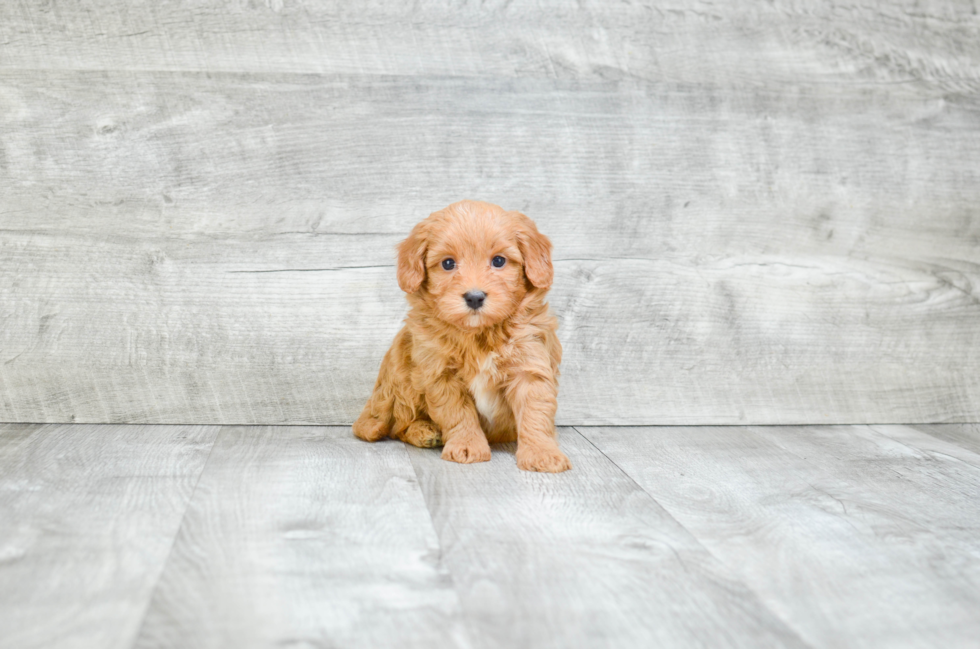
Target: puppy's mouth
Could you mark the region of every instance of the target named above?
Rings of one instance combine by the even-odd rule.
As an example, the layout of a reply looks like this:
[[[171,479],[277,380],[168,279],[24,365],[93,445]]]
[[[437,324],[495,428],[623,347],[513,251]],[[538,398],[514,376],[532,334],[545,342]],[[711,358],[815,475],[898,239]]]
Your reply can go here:
[[[477,310],[470,310],[468,314],[465,316],[464,321],[465,325],[470,328],[481,328],[485,325],[486,319],[483,313]]]
[[[482,309],[467,309],[466,312],[460,314],[453,319],[453,323],[461,329],[472,332],[478,331],[494,325],[496,321],[492,314],[481,308]]]

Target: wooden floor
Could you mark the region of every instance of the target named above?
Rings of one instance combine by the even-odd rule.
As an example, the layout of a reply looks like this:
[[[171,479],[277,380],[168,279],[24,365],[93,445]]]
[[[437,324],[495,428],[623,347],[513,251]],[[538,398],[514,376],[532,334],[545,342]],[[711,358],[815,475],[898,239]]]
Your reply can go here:
[[[389,442],[370,445],[352,438],[348,428],[3,424],[0,432],[0,647],[15,649],[66,647],[727,647],[976,647],[980,633],[980,424],[926,426],[563,428],[560,439],[575,468],[562,476],[518,472],[511,447],[499,447],[489,464],[463,466],[442,462],[438,453]]]

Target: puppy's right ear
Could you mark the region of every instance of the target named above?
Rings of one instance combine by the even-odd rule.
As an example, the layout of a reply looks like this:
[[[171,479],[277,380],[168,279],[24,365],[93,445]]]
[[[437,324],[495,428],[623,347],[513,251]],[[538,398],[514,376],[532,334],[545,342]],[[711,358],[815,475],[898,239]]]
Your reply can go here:
[[[405,292],[410,294],[418,291],[425,279],[426,270],[425,263],[425,258],[427,247],[427,234],[424,222],[420,222],[413,229],[408,237],[398,245],[398,259],[397,278],[400,288]]]

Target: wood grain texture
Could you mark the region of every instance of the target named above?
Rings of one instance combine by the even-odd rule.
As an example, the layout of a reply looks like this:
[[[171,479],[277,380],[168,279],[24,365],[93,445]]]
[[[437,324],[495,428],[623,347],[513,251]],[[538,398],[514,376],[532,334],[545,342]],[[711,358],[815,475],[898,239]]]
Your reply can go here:
[[[980,424],[966,424],[954,425],[920,425],[915,428],[949,443],[959,446],[973,454],[980,456]]]
[[[180,2],[140,5],[7,3],[0,11],[0,286],[0,420],[181,423],[349,423],[356,417],[405,308],[391,269],[393,245],[426,213],[466,196],[525,210],[555,242],[558,275],[552,298],[566,351],[558,418],[564,424],[963,422],[980,420],[980,163],[980,20],[966,4],[779,2],[767,4],[676,2],[655,7],[595,3],[476,7],[454,3],[349,7],[326,2],[237,5]]]
[[[161,3],[83,0],[69,5],[29,2],[7,3],[0,9],[0,41],[6,46],[0,68],[91,70],[104,69],[239,72],[382,74],[405,76],[478,76],[591,79],[662,78],[699,83],[766,85],[863,79],[896,82],[928,80],[960,93],[980,89],[977,8],[970,2],[899,0],[869,4],[855,1],[779,0],[767,3],[675,0],[655,3],[564,2],[556,0],[532,3],[435,1],[345,4],[342,0],[239,3],[183,0]]]
[[[496,446],[489,464],[458,465],[440,460],[438,450],[409,448],[440,541],[444,558],[462,603],[463,616],[476,645],[482,647],[721,647],[804,647],[803,643],[746,588],[648,495],[573,429],[560,430],[561,445],[573,464],[573,471],[558,475],[521,472],[516,468],[513,445]]]
[[[980,519],[976,505],[980,490],[980,468],[955,456],[969,451],[942,442],[910,427],[846,427],[660,428],[580,429],[588,438],[650,493],[721,562],[730,568],[811,647],[971,647],[980,635]]]
[[[195,427],[0,425],[0,646],[6,649],[130,648],[218,429]]]
[[[160,647],[590,647],[973,647],[980,636],[980,454],[957,442],[975,432],[971,426],[724,427],[560,429],[561,442],[575,469],[558,476],[518,471],[511,444],[495,447],[491,463],[462,466],[443,462],[436,450],[357,441],[346,427],[179,427],[0,424],[0,648]]]
[[[292,646],[357,647],[466,647],[470,644],[459,616],[459,601],[441,561],[439,548],[412,466],[401,444],[371,446],[352,437],[349,428],[223,428],[184,520],[134,647],[267,647]]]

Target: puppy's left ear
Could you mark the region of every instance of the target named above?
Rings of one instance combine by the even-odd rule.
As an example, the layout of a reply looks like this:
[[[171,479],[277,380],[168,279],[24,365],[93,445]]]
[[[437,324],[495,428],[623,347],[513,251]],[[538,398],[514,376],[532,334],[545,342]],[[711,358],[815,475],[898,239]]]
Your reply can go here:
[[[546,236],[539,232],[533,221],[523,214],[514,212],[518,222],[517,236],[519,248],[524,259],[524,271],[527,278],[535,288],[548,289],[552,285],[554,273],[551,256],[552,244]]]
[[[419,222],[413,229],[408,237],[398,245],[398,257],[397,278],[400,289],[409,294],[417,292],[425,279],[426,270],[425,263],[425,258],[427,247],[427,229],[423,222]]]

